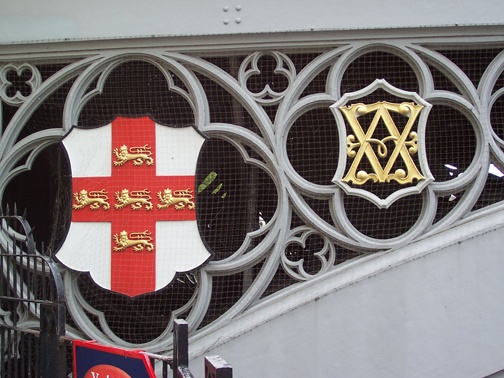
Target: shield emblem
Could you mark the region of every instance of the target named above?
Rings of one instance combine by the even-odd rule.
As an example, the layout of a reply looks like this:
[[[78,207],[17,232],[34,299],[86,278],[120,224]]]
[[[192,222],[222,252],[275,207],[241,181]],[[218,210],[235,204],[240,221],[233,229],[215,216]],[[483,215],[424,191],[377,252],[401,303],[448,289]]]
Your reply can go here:
[[[64,243],[56,256],[65,265],[73,270],[90,272],[92,279],[103,288],[133,297],[161,289],[172,281],[176,273],[190,271],[204,264],[211,257],[199,235],[196,217],[195,172],[198,155],[205,138],[192,127],[174,128],[157,124],[148,117],[130,119],[118,117],[110,124],[96,129],[79,129],[74,127],[62,140],[69,158],[72,174],[72,215],[70,227]]]
[[[335,118],[340,135],[345,136],[340,139],[339,163],[334,177],[332,181],[346,193],[368,199],[379,208],[387,208],[398,199],[413,194],[419,194],[434,178],[428,169],[424,139],[427,117],[432,105],[415,93],[402,90],[393,86],[383,79],[377,79],[370,85],[358,91],[344,94],[337,102],[330,106]],[[363,99],[380,89],[402,100],[399,104],[381,100],[373,104],[362,103]],[[405,187],[397,189],[383,198],[376,194],[387,187],[393,182]],[[359,120],[371,116],[368,125]],[[374,193],[370,190],[374,186],[382,187]],[[418,167],[413,156],[418,156]],[[347,122],[351,131],[347,134]]]

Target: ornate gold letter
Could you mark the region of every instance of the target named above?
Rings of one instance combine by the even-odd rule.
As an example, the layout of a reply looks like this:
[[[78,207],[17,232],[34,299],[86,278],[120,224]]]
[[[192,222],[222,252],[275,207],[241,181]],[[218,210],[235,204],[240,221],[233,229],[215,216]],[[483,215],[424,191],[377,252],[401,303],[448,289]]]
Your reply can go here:
[[[418,151],[418,134],[411,130],[416,119],[423,107],[412,102],[404,102],[400,104],[395,104],[387,102],[378,102],[370,105],[359,103],[339,108],[348,121],[355,135],[347,135],[347,156],[353,159],[350,169],[342,180],[347,183],[352,182],[357,185],[362,185],[371,180],[375,183],[382,183],[394,180],[401,184],[411,183],[416,180],[426,179],[418,170],[411,156]],[[390,111],[398,113],[409,118],[402,133],[400,133],[391,116]],[[373,135],[380,120],[384,123],[390,135],[382,139],[374,139]],[[359,122],[358,117],[375,111],[375,115],[366,133]],[[370,163],[374,172],[369,173],[363,170],[358,170],[362,159],[365,154]],[[400,154],[407,170],[399,169],[391,173],[393,166]],[[388,157],[387,165],[383,168],[377,157],[384,158]],[[392,141],[395,148],[389,153],[386,143]],[[372,146],[376,146],[376,150]]]

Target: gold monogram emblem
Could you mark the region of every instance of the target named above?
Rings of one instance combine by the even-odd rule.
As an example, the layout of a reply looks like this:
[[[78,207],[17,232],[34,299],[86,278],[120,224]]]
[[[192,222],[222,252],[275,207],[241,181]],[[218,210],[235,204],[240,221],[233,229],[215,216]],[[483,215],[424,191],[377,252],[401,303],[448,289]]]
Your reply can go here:
[[[114,205],[114,209],[122,209],[129,205],[131,205],[132,210],[140,210],[144,205],[146,210],[151,210],[153,207],[152,203],[148,200],[151,200],[150,191],[146,189],[139,191],[131,191],[131,194],[128,189],[124,189],[120,192],[115,192],[115,196],[118,203]]]
[[[184,190],[175,190],[172,194],[172,189],[167,188],[157,193],[158,198],[161,203],[157,205],[157,209],[163,209],[167,208],[173,204],[176,210],[181,210],[186,207],[191,210],[195,209],[195,202],[191,201],[194,197],[192,194],[192,190],[188,189]]]
[[[117,246],[113,248],[115,252],[122,251],[128,248],[132,247],[135,252],[139,252],[144,250],[144,247],[148,251],[154,251],[154,244],[150,242],[152,241],[151,232],[147,231],[139,233],[130,233],[129,236],[127,231],[124,230],[117,234],[112,235]]]
[[[100,191],[88,191],[84,189],[77,193],[73,193],[73,196],[76,202],[77,203],[72,205],[73,209],[82,209],[89,205],[91,210],[98,210],[101,206],[105,210],[109,209],[111,205],[107,202],[108,198],[107,193],[104,188]]]
[[[347,136],[347,156],[354,160],[342,181],[362,185],[370,180],[375,183],[384,183],[394,180],[400,184],[406,184],[426,179],[418,169],[411,156],[418,152],[418,135],[412,128],[423,106],[410,102],[405,102],[398,104],[387,102],[379,102],[369,105],[359,103],[348,106],[339,107],[340,111],[344,114],[354,133]],[[407,117],[408,120],[401,134],[390,113],[394,112]],[[366,132],[359,122],[358,117],[374,112],[375,114]],[[373,137],[381,120],[388,131],[389,136],[379,139]],[[365,155],[371,165],[373,172],[368,172],[359,169],[362,160]],[[406,170],[399,168],[392,172],[394,165],[399,157],[403,160]],[[380,162],[379,158],[384,159],[389,158],[384,168]]]
[[[151,148],[147,144],[141,147],[132,147],[128,149],[127,145],[123,145],[119,148],[114,148],[113,152],[115,156],[118,160],[113,162],[114,166],[122,166],[127,162],[132,160],[134,165],[137,166],[141,165],[145,162],[149,166],[154,164],[154,159],[150,156],[152,155]]]

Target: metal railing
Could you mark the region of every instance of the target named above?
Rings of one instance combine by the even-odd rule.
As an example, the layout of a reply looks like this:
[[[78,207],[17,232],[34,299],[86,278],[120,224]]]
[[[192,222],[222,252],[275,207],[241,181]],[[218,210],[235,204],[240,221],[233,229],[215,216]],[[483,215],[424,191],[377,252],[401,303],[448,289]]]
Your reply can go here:
[[[168,378],[168,366],[173,370],[173,378],[195,378],[189,367],[188,345],[188,323],[183,320],[178,319],[174,321],[173,332],[173,342],[174,348],[172,357],[151,354],[147,353],[148,357],[155,361],[160,361],[162,364],[162,378]],[[207,356],[204,363],[205,373],[204,378],[232,378],[232,367],[224,360],[218,356]]]
[[[48,257],[36,251],[32,230],[24,216],[18,216],[14,209],[14,215],[0,216],[0,343],[1,347],[0,366],[1,377],[23,377],[62,378],[67,376],[65,346],[61,344],[59,338],[65,334],[65,321],[66,311],[62,278],[56,264]]]
[[[32,230],[24,216],[17,216],[14,210],[14,215],[0,216],[0,378],[40,377],[45,378],[65,378],[72,370],[72,360],[67,350],[72,345],[73,339],[65,336],[66,322],[66,308],[63,282],[58,267],[50,257],[36,251]],[[174,378],[194,378],[189,368],[188,347],[188,324],[183,320],[175,320],[173,330],[173,357],[145,353],[153,363],[161,363],[162,367],[161,378],[168,378],[170,368]],[[232,367],[218,356],[205,357],[205,378],[232,378]]]

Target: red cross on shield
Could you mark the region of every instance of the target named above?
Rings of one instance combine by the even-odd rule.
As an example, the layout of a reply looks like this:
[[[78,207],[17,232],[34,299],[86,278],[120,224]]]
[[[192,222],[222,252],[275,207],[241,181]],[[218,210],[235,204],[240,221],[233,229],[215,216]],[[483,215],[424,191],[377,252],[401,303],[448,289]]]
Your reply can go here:
[[[73,270],[90,272],[92,279],[103,288],[133,297],[161,289],[172,281],[176,273],[193,270],[204,264],[211,257],[199,235],[196,217],[195,172],[198,155],[205,138],[192,127],[174,128],[157,124],[148,117],[136,118],[117,117],[110,125],[93,129],[72,128],[63,141],[70,162],[72,174],[72,219],[64,244],[56,255],[60,262]]]

